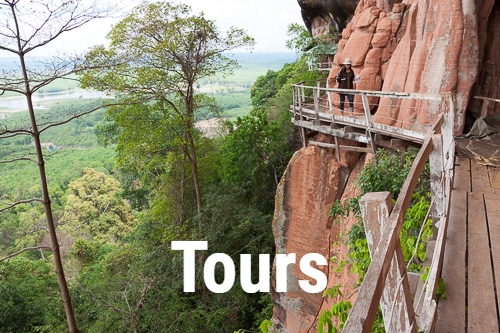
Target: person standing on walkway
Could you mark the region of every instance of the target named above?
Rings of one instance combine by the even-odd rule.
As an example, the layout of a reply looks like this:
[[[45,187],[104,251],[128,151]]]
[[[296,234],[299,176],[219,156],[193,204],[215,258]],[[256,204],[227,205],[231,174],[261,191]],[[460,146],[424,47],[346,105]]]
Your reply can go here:
[[[336,80],[339,89],[356,89],[356,84],[358,78],[356,76],[353,70],[351,66],[351,62],[349,58],[345,58],[343,65],[344,65],[338,73]],[[346,94],[349,102],[349,109],[351,116],[353,116],[354,96],[353,94],[348,94],[340,93],[340,111],[343,116],[344,109],[344,105]],[[355,81],[355,76],[356,78],[356,83]]]

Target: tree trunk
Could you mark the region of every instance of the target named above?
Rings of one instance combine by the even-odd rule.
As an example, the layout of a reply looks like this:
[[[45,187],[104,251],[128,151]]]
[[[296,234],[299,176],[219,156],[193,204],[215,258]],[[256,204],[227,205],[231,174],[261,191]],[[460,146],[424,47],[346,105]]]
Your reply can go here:
[[[197,203],[197,210],[199,214],[201,211],[201,204],[202,206],[201,198],[201,194],[199,182],[198,172],[197,159],[196,150],[193,137],[192,138],[191,130],[188,130],[188,138],[191,152],[189,160],[191,165],[193,176],[193,180],[194,184]]]
[[[193,175],[193,179],[197,203],[197,207],[198,215],[201,211],[202,202],[201,199],[201,194],[199,182],[197,160],[196,148],[192,134],[192,130],[194,126],[193,122],[194,112],[194,94],[193,83],[189,83],[186,96],[186,109],[187,113],[186,122],[186,128],[187,136],[189,143],[189,159],[191,166]]]
[[[40,138],[32,101],[32,94],[30,88],[28,75],[23,54],[21,52],[20,57],[21,66],[25,83],[28,108],[32,130],[32,135],[36,151],[39,174],[41,185],[43,205],[46,217],[46,220],[52,244],[52,249],[56,274],[60,288],[63,303],[70,333],[75,333],[79,332],[74,315],[69,292],[63,268],[59,246],[53,218],[51,203],[47,183],[44,160]]]

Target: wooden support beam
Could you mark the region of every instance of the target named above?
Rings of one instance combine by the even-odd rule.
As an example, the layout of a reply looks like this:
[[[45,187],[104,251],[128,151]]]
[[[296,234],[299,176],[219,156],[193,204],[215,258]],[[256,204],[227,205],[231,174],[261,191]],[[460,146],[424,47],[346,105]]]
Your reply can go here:
[[[331,118],[332,124],[335,123],[335,119],[334,110],[333,106],[332,101],[331,93],[327,91],[326,93],[328,98],[328,107],[331,114]],[[326,88],[330,88],[328,86],[328,80],[326,80]]]
[[[382,239],[371,263],[350,314],[342,332],[345,333],[370,333],[375,317],[383,290],[384,283],[387,277],[390,266],[392,256],[399,241],[399,237],[404,217],[408,207],[414,190],[432,148],[432,140],[429,136],[425,141],[415,159],[398,198],[391,214],[387,222],[388,235]]]
[[[330,135],[339,137],[359,142],[364,143],[368,143],[368,141],[364,134],[356,133],[346,133],[341,129],[331,129],[330,126],[320,125],[313,125],[310,121],[302,120],[294,120],[294,124],[297,126],[310,129],[315,131],[319,131]]]
[[[309,141],[309,144],[315,145],[321,147],[333,149],[335,149],[337,148],[335,144],[326,143],[315,141]]]
[[[401,248],[398,245],[392,256],[388,275],[385,281],[384,288],[380,302],[385,327],[388,332],[416,332],[416,325],[412,325],[411,320],[413,311],[413,307],[411,294],[403,256]],[[377,192],[375,193],[366,193],[360,200],[360,207],[364,223],[365,231],[370,254],[373,257],[379,246],[380,241],[387,235],[386,224],[393,206],[392,200],[390,192]]]
[[[336,144],[325,143],[316,141],[309,141],[309,144],[327,148],[345,150],[359,152],[368,153],[373,152],[371,148],[352,146],[344,145],[338,145],[338,149]]]
[[[371,149],[371,152],[374,156],[376,153],[377,148],[376,146],[374,138],[374,133],[372,133],[368,128],[366,131],[366,135],[369,140],[370,144],[369,145]]]
[[[314,89],[313,92],[314,108],[316,116],[316,120],[319,121],[319,89]],[[318,86],[317,88],[319,88],[319,82],[317,82]]]
[[[353,146],[339,145],[339,149],[343,150],[347,150],[357,152],[368,153],[372,152],[372,149],[370,148]]]
[[[300,127],[301,136],[302,140],[302,143],[304,148],[307,147],[308,143],[306,131],[304,127]]]
[[[444,118],[443,114],[439,114],[438,118],[434,124],[433,123],[432,132],[431,134],[441,134],[442,126],[444,122]]]
[[[444,177],[443,145],[442,134],[436,134],[432,136],[433,145],[433,149],[430,155],[430,172],[431,190],[433,205],[430,211],[430,216],[433,220],[434,238],[438,235],[437,225],[438,221],[440,221],[443,214],[444,195],[443,190],[444,183],[442,183],[442,177]]]
[[[338,162],[340,162],[341,158],[340,157],[340,153],[338,139],[336,136],[334,136],[335,144],[336,147],[335,148],[336,157]]]
[[[479,116],[482,117],[486,117],[487,115],[490,102],[490,100],[485,99],[482,101],[482,105]]]
[[[372,132],[379,133],[383,133],[392,137],[399,138],[418,143],[422,143],[426,136],[426,134],[412,131],[408,130],[387,125],[377,123],[373,123]]]
[[[371,112],[367,96],[365,95],[367,94],[361,94],[361,96],[363,107],[364,112],[367,123],[369,128],[373,127],[372,124]]]

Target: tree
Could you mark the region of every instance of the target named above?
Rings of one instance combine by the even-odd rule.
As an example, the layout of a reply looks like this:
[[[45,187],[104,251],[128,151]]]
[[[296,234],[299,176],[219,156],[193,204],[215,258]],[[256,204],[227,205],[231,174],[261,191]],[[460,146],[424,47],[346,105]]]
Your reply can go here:
[[[293,23],[288,25],[287,34],[288,39],[286,40],[285,45],[288,48],[295,51],[297,53],[301,53],[306,51],[312,48],[317,45],[317,41],[311,35],[307,29],[303,26],[297,23]]]
[[[59,0],[37,1],[2,0],[0,4],[0,50],[17,57],[17,68],[12,70],[3,70],[0,74],[0,94],[7,92],[24,95],[27,101],[30,124],[22,128],[1,128],[0,133],[0,138],[10,138],[20,136],[31,136],[35,149],[35,159],[29,155],[0,162],[5,163],[28,161],[35,163],[38,167],[41,186],[41,197],[28,198],[12,202],[0,201],[0,212],[22,204],[31,203],[40,203],[44,206],[45,217],[52,243],[51,247],[57,276],[70,332],[79,332],[74,316],[69,293],[64,273],[54,222],[46,175],[44,157],[40,137],[41,133],[47,129],[69,121],[94,110],[73,112],[65,114],[51,122],[40,123],[37,119],[33,105],[33,94],[57,79],[66,77],[82,69],[81,62],[78,57],[67,57],[54,58],[49,62],[36,62],[27,56],[51,43],[64,33],[78,28],[94,19],[106,16],[112,11],[111,7],[104,5],[99,1],[74,0],[70,1]]]
[[[292,153],[287,145],[286,133],[282,131],[277,121],[269,121],[268,116],[265,111],[256,111],[249,115],[238,119],[233,123],[228,124],[228,132],[221,150],[223,157],[221,168],[224,178],[234,183],[238,183],[252,197],[255,204],[265,211],[273,209],[273,200],[276,188]]]
[[[175,133],[177,142],[190,166],[195,191],[198,213],[202,206],[194,128],[195,112],[207,104],[207,97],[195,91],[197,83],[216,74],[229,74],[237,65],[236,61],[228,57],[227,53],[240,47],[251,47],[255,41],[241,29],[230,28],[225,36],[220,33],[214,22],[205,18],[203,14],[192,15],[190,6],[178,5],[166,2],[150,3],[145,2],[134,9],[131,14],[116,25],[108,35],[110,42],[109,49],[102,46],[95,47],[86,57],[87,63],[90,67],[106,68],[104,70],[89,70],[83,78],[86,86],[103,91],[118,94],[131,103],[153,103],[154,107],[170,118],[173,127],[163,129],[167,132]]]
[[[304,27],[296,23],[293,23],[288,26],[287,34],[288,38],[285,43],[286,47],[294,51],[298,54],[307,54],[310,63],[317,63],[326,56],[333,57],[337,51],[337,44],[340,39],[338,33],[333,30],[331,30],[319,36],[312,36],[310,32]]]
[[[0,325],[2,332],[51,332],[64,330],[64,311],[57,294],[57,280],[55,274],[51,271],[51,267],[50,263],[44,260],[30,260],[26,258],[17,257],[8,262],[4,261],[0,263]]]
[[[79,235],[89,236],[96,240],[115,242],[121,240],[132,231],[135,220],[129,205],[120,196],[122,190],[119,182],[111,176],[107,176],[103,173],[90,168],[83,168],[83,176],[69,184],[69,192],[63,215],[60,220],[60,224],[63,224],[68,233],[76,233]]]
[[[258,77],[255,82],[250,91],[252,104],[254,108],[259,109],[265,106],[265,104],[270,97],[274,97],[278,90],[276,79],[278,75],[278,72],[272,70],[268,70],[266,74]]]

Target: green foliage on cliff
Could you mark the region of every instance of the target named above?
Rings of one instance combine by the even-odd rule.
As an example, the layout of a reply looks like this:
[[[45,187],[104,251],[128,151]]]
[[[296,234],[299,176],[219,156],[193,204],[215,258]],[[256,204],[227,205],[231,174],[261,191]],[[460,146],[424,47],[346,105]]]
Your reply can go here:
[[[417,151],[413,149],[406,152],[395,152],[379,149],[376,153],[374,158],[368,162],[356,180],[356,185],[360,190],[360,194],[343,205],[340,200],[335,201],[330,208],[330,216],[334,219],[348,216],[352,213],[359,219],[343,237],[349,251],[346,260],[336,260],[339,264],[339,269],[350,266],[352,272],[358,276],[358,288],[362,283],[371,261],[367,240],[359,206],[359,200],[365,193],[386,191],[390,192],[395,202],[408,175]],[[430,205],[430,182],[428,162],[421,175],[405,217],[400,235],[400,241],[405,261],[409,262],[409,270],[420,271],[422,267],[421,263],[426,259],[426,243],[432,235],[432,219],[426,219],[426,215]],[[334,314],[333,309],[323,311],[321,325],[328,327],[328,332],[334,332],[341,327],[345,320],[339,316],[343,313],[338,311]],[[381,315],[379,310],[371,332],[385,332]],[[336,327],[332,325],[332,316],[339,317],[340,326]],[[341,298],[339,302],[344,302]]]

